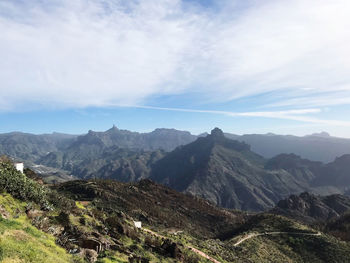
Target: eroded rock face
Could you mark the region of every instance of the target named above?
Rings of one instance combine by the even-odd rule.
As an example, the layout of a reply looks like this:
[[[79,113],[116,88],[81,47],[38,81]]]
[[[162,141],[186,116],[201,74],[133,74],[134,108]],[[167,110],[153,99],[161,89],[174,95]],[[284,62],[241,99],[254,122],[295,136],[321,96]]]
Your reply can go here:
[[[311,223],[317,221],[324,221],[336,218],[350,209],[350,198],[343,196],[336,195],[332,195],[324,197],[318,196],[306,192],[299,195],[292,195],[286,199],[279,201],[275,209],[271,210],[273,212],[294,218],[302,221],[307,223]]]

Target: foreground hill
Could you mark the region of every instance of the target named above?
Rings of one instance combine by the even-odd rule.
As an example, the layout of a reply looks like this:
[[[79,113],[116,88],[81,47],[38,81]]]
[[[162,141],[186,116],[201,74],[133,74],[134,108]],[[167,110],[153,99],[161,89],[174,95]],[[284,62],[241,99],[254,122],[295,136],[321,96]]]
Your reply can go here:
[[[179,193],[147,180],[143,180],[138,183],[130,184],[121,184],[117,182],[101,181],[83,181],[67,182],[57,187],[59,191],[69,195],[77,200],[88,200],[109,213],[120,211],[133,216],[152,228],[153,232],[157,232],[159,237],[170,238],[176,242],[195,248],[218,262],[346,262],[350,251],[349,244],[290,219],[281,216],[265,213],[249,215],[240,212],[221,209],[211,205],[203,200]]]
[[[211,262],[347,262],[350,251],[349,244],[282,216],[267,214],[248,215],[238,211],[231,211],[216,207],[201,199],[180,193],[147,180],[129,184],[102,180],[66,182],[51,189],[40,184],[15,170],[10,162],[0,162],[0,261],[5,262],[76,262],[119,262],[186,262],[190,263]],[[139,229],[134,226],[133,220],[141,220],[143,228]]]
[[[96,180],[98,181],[72,181],[61,184],[56,187],[58,191],[76,200],[93,201],[98,208],[112,214],[118,211],[122,211],[139,220],[158,228],[173,228],[179,230],[186,229],[193,236],[212,238],[222,235],[243,221],[244,213],[225,210],[217,207],[202,199],[180,193],[161,185],[155,183],[149,180],[142,180],[137,183],[128,184],[113,181]]]
[[[134,218],[129,215],[126,210],[122,210],[112,204],[108,204],[108,199],[104,198],[95,205],[94,200],[90,202],[81,202],[69,198],[27,177],[14,169],[13,164],[7,161],[0,161],[0,262],[30,262],[34,263],[59,262],[119,262],[167,262],[171,263],[180,262],[207,262],[204,258],[187,247],[170,239],[162,239],[152,233],[136,228],[133,222]],[[104,210],[108,205],[112,208],[114,212]],[[220,212],[222,218],[224,213]],[[98,205],[102,203],[104,207]]]
[[[232,236],[228,236],[222,241],[221,246],[215,246],[212,241],[205,241],[206,248],[215,247],[222,258],[230,262],[301,262],[348,262],[349,258],[349,243],[343,242],[330,235],[325,234],[291,220],[284,217],[268,214],[259,214],[250,217],[244,224],[233,232]]]

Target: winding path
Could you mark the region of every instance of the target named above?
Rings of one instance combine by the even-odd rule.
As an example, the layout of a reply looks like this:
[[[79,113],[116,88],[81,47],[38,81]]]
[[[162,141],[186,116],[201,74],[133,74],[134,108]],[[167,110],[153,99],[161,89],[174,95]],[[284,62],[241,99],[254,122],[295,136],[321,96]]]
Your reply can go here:
[[[202,251],[199,250],[191,246],[185,245],[185,247],[189,249],[198,255],[207,259],[214,263],[222,263],[211,257]],[[157,234],[159,233],[153,232],[154,231],[148,229],[142,228],[142,230],[155,236],[162,238],[167,239],[167,237]]]
[[[281,234],[296,235],[313,236],[320,236],[321,234],[321,232],[314,233],[310,233],[294,232],[266,232],[262,233],[251,233],[237,241],[234,245],[235,247],[247,240],[254,237],[266,235],[277,235]]]
[[[262,233],[250,233],[236,242],[233,246],[236,247],[245,241],[258,236],[269,235],[278,235],[282,234],[295,235],[314,236],[321,236],[321,232],[313,233],[292,232],[291,232],[266,232]],[[222,263],[217,260],[211,257],[202,251],[199,250],[191,246],[186,245],[184,246],[191,250],[198,255],[207,259],[214,263]],[[167,237],[160,235],[159,234],[148,229],[142,228],[142,230],[155,236],[166,239]]]

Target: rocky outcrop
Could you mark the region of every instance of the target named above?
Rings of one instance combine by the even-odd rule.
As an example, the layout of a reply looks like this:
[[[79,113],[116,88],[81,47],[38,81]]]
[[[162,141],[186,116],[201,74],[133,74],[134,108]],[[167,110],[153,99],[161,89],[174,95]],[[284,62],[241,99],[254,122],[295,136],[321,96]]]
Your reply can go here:
[[[345,196],[337,195],[332,195],[324,197],[318,196],[305,192],[299,195],[292,195],[286,199],[279,201],[276,207],[271,212],[279,214],[307,223],[320,222],[324,222],[333,219],[337,218],[341,215],[350,210],[350,198]]]

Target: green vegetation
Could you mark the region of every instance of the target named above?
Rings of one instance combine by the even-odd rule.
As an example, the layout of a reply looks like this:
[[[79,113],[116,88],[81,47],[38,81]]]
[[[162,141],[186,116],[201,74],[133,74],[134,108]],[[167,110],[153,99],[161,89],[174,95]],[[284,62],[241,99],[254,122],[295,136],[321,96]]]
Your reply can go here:
[[[163,240],[150,234],[136,229],[133,224],[133,218],[117,209],[105,212],[104,207],[99,206],[97,200],[85,201],[73,200],[35,181],[35,175],[31,174],[32,179],[14,169],[13,164],[8,161],[1,161],[0,165],[1,169],[0,182],[2,193],[0,197],[0,256],[4,262],[77,262],[86,260],[90,262],[127,262],[131,261],[154,262],[201,262],[195,254],[184,247],[179,243],[175,243],[170,239]],[[101,196],[105,189],[95,189],[89,193]],[[73,256],[67,253],[69,251],[77,255]]]
[[[10,161],[2,160],[0,164],[0,262],[59,262],[78,262],[119,263],[123,262],[168,263],[182,262],[187,263],[207,263],[212,262],[190,249],[194,248],[222,263],[239,262],[347,262],[350,254],[350,245],[324,233],[320,234],[312,228],[294,220],[278,215],[265,213],[251,214],[219,208],[200,198],[180,193],[147,180],[129,184],[103,180],[81,181],[73,181],[50,187],[38,183],[40,179],[26,170],[28,176],[16,171]],[[337,221],[333,221],[332,229],[339,232],[348,227],[347,222],[348,218],[346,214]],[[336,197],[323,200],[330,205],[347,204],[347,198]],[[142,222],[144,230],[136,229],[133,220]]]
[[[15,197],[22,200],[35,202],[48,209],[49,209],[49,203],[47,199],[47,193],[45,188],[41,186],[36,182],[29,178],[25,175],[17,171],[13,168],[13,164],[9,162],[0,162],[0,191],[5,191],[11,194]]]
[[[29,178],[24,174],[14,169],[13,164],[9,161],[0,161],[0,191],[10,193],[14,197],[27,202],[32,202],[38,205],[45,210],[51,210],[55,207],[68,210],[73,209],[75,206],[74,202],[40,184],[34,180]]]
[[[68,254],[63,248],[56,245],[54,237],[35,228],[24,213],[26,205],[25,203],[15,199],[10,194],[0,194],[0,204],[2,215],[0,218],[0,262],[46,262],[51,263],[66,262],[79,262],[79,259]]]

